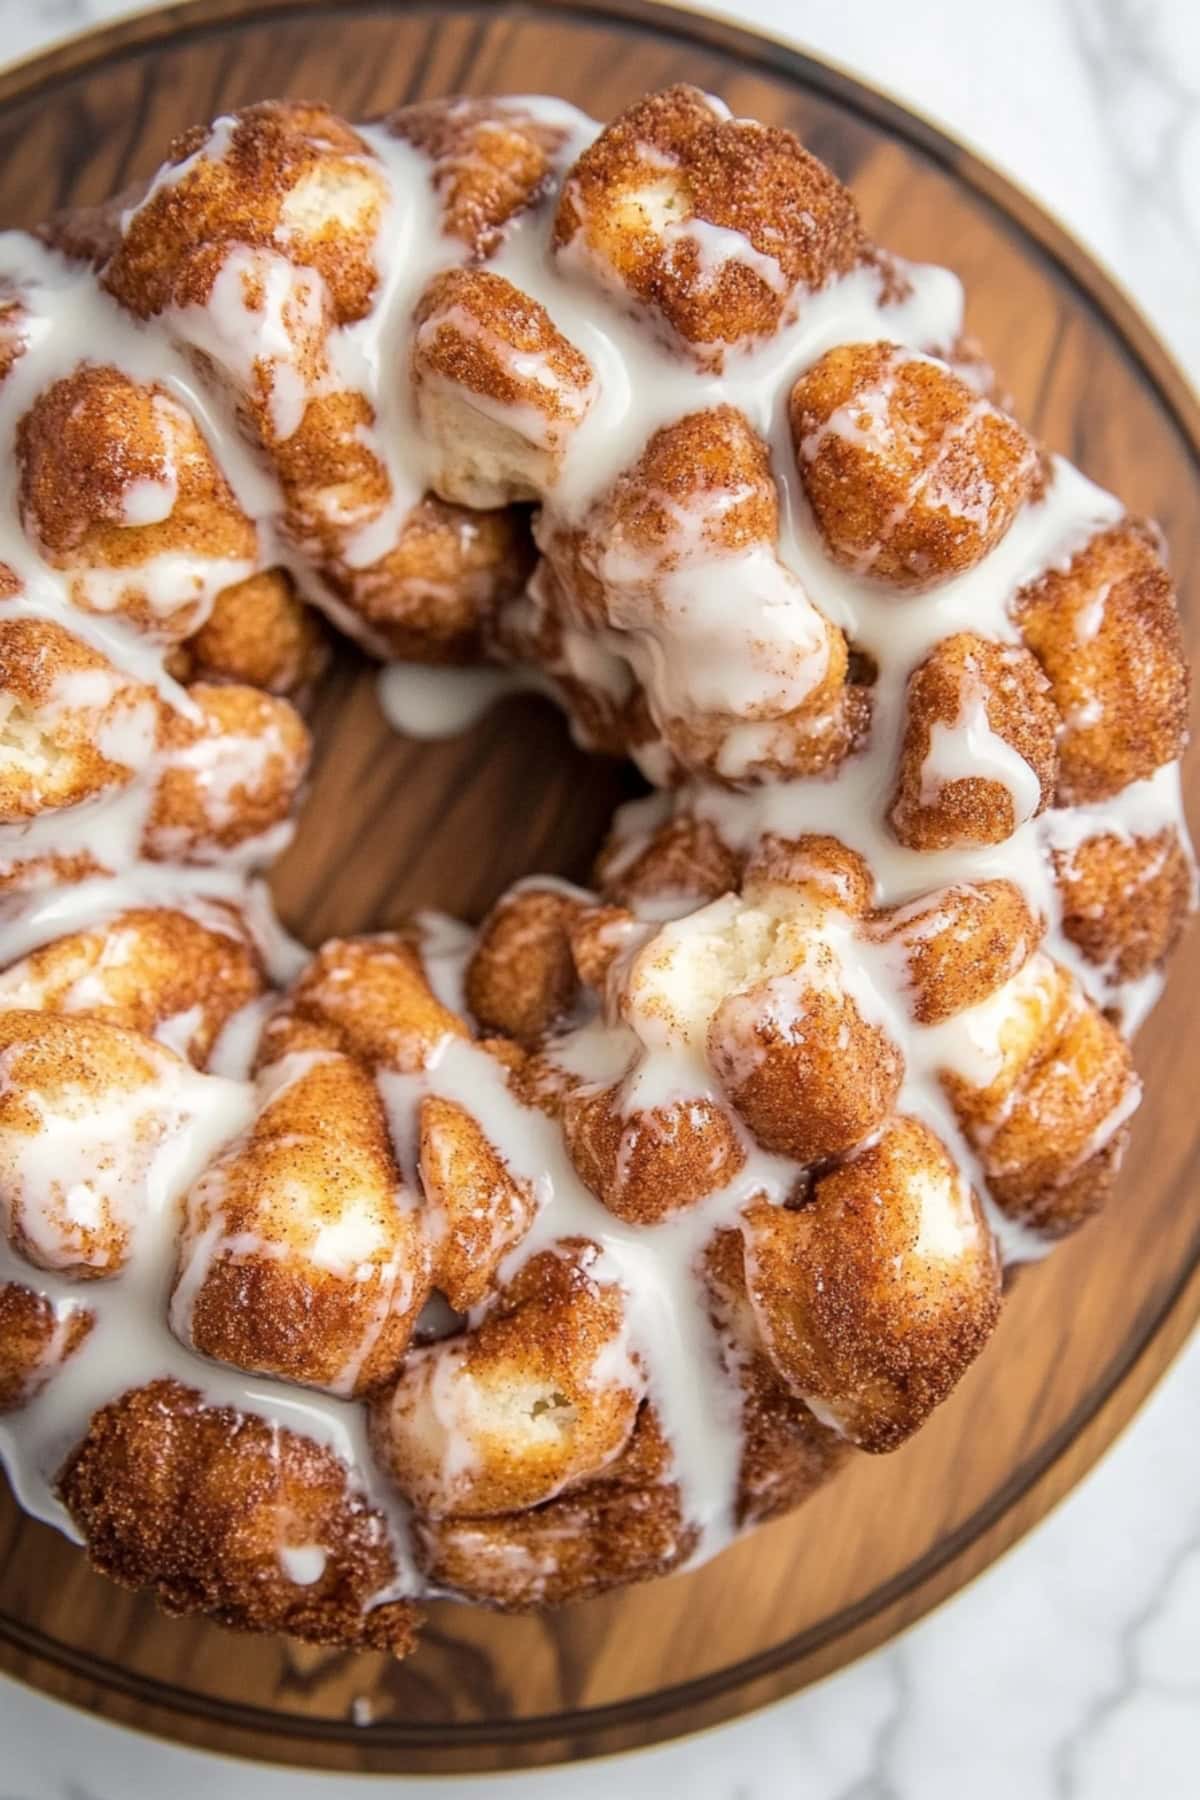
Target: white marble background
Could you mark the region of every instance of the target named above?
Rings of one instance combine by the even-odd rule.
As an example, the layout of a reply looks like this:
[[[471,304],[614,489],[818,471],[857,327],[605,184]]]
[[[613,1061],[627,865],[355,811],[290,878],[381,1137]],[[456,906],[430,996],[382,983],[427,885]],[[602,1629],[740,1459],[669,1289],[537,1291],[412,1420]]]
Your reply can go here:
[[[1200,1339],[1195,1340],[1115,1450],[1051,1519],[975,1585],[892,1646],[793,1700],[708,1736],[628,1759],[533,1775],[454,1782],[325,1777],[236,1765],[138,1739],[0,1682],[0,1800],[352,1800],[384,1792],[411,1800],[558,1800],[646,1800],[677,1791],[700,1800],[1200,1800]],[[802,41],[939,119],[1024,183],[1106,262],[1145,310],[1194,379],[1200,379],[1200,0],[803,0],[726,0],[723,11]],[[123,0],[0,0],[0,62],[129,9]]]

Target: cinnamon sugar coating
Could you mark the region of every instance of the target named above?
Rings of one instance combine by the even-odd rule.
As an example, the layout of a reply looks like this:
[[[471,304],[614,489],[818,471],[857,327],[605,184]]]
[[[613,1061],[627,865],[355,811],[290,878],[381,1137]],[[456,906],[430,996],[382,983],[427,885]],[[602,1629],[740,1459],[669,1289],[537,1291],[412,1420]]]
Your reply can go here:
[[[897,788],[888,817],[898,839],[909,848],[928,851],[1004,842],[1021,823],[1045,809],[1053,798],[1058,767],[1058,717],[1045,679],[1029,653],[964,631],[939,643],[909,680],[905,732],[901,748]]]
[[[0,282],[0,383],[4,382],[24,351],[28,340],[29,316],[23,301],[8,290],[8,282]]]
[[[14,1249],[28,1262],[85,1282],[113,1277],[125,1266],[148,1207],[156,1158],[188,1125],[194,1113],[186,1063],[141,1033],[88,1017],[13,1010],[0,1012],[0,1052],[5,1076],[0,1091],[0,1220]],[[46,1139],[56,1141],[52,1163],[46,1167]]]
[[[601,562],[615,532],[617,554],[646,562],[646,573],[673,571],[687,561],[692,546],[680,529],[680,511],[694,516],[694,533],[705,547],[720,552],[734,552],[774,542],[779,530],[779,502],[766,445],[736,407],[723,405],[689,414],[652,434],[638,462],[619,476],[592,529],[589,562]]]
[[[257,555],[256,529],[240,508],[193,420],[160,383],[138,384],[112,365],[85,364],[41,393],[18,425],[19,504],[25,529],[51,564],[67,573],[73,603],[89,612],[120,615],[145,634],[167,639],[185,637],[201,626],[219,589],[250,575]]]
[[[716,1327],[730,1375],[740,1391],[743,1437],[736,1504],[739,1525],[761,1523],[795,1510],[844,1465],[853,1452],[849,1439],[819,1421],[807,1404],[790,1390],[768,1353],[748,1289],[745,1264],[745,1241],[742,1231],[728,1228],[715,1235],[705,1254],[704,1271]]]
[[[789,131],[731,118],[722,104],[695,88],[680,84],[637,101],[606,128],[564,178],[552,241],[559,256],[647,312],[673,337],[718,367],[723,349],[770,336],[801,300],[862,261],[866,247],[853,199],[827,168],[810,155]]]
[[[1006,532],[1021,504],[1035,491],[1038,464],[1034,445],[1019,426],[947,366],[888,343],[846,345],[830,350],[798,380],[790,396],[791,429],[801,481],[828,551],[840,564],[903,589],[923,589],[973,568]]]
[[[416,307],[412,354],[412,370],[417,416],[437,459],[431,485],[444,499],[483,508],[538,498],[554,481],[568,438],[589,409],[595,382],[587,358],[558,331],[544,307],[501,276],[487,270],[454,269],[437,276],[426,289]]]
[[[418,1167],[423,1199],[423,1231],[430,1246],[437,1287],[454,1310],[465,1313],[492,1293],[501,1261],[524,1235],[535,1215],[536,1205],[531,1181],[515,1178],[477,1120],[465,1106],[431,1093],[421,1101],[418,1116]]]
[[[384,120],[389,130],[429,158],[431,178],[441,207],[443,231],[461,241],[474,258],[486,257],[496,248],[508,224],[548,192],[555,160],[566,138],[563,129],[528,112],[519,101],[504,98],[474,99],[466,97],[417,103],[395,109]]]
[[[395,544],[377,566],[352,570],[334,558],[325,571],[333,593],[351,611],[341,622],[373,653],[429,663],[455,663],[475,660],[494,612],[519,593],[536,557],[525,512],[515,507],[474,513],[429,494],[407,514]]]
[[[730,1110],[719,1098],[704,1095],[639,1104],[636,1066],[630,1078],[600,1087],[568,1087],[561,1104],[562,1130],[575,1168],[582,1181],[617,1217],[642,1225],[653,1225],[695,1204],[726,1185],[740,1170],[746,1157]]]
[[[789,842],[769,838],[746,867],[739,891],[656,925],[611,919],[605,930],[622,932],[624,944],[603,971],[607,1017],[625,1030],[623,1067],[606,1082],[568,1082],[561,1101],[564,1133],[578,1173],[612,1211],[640,1223],[654,1222],[719,1190],[737,1174],[745,1159],[743,1131],[762,1148],[807,1164],[845,1152],[877,1129],[891,1111],[903,1075],[903,1056],[884,1028],[862,1014],[845,957],[852,954],[852,921],[870,900],[870,878],[860,859],[833,838],[814,836]],[[684,1098],[655,1093],[654,1056],[670,1069],[675,1059],[690,1071]]]
[[[36,1396],[84,1341],[95,1320],[87,1307],[73,1304],[57,1307],[47,1298],[19,1282],[0,1282],[0,1415],[21,1408]]]
[[[145,198],[149,183],[141,179],[112,197],[92,205],[76,206],[56,212],[35,230],[35,236],[67,258],[84,261],[98,271],[108,262],[121,242],[121,217]]]
[[[413,1073],[423,1069],[446,1037],[467,1037],[467,1023],[439,1000],[432,989],[422,955],[420,929],[349,939],[329,939],[310,961],[264,1028],[258,1052],[258,1067],[265,1066],[290,1051],[341,1051],[372,1069],[380,1067],[403,1073]]]
[[[206,1405],[198,1393],[173,1380],[160,1380],[130,1391],[95,1414],[83,1442],[70,1454],[58,1477],[59,1490],[98,1570],[126,1587],[149,1590],[168,1614],[202,1613],[233,1629],[285,1633],[307,1642],[408,1654],[420,1616],[408,1601],[377,1599],[397,1578],[384,1520],[350,1487],[344,1466],[334,1454],[305,1437],[226,1407]],[[322,1570],[314,1581],[299,1583],[287,1574],[287,1551],[316,1546],[324,1555]]]
[[[46,855],[8,856],[0,859],[0,899],[6,899],[10,903],[60,887],[108,875],[110,871],[87,851],[63,855],[51,853]]]
[[[504,895],[484,922],[466,971],[466,1001],[472,1013],[485,1027],[503,1032],[525,1045],[537,1044],[549,1029],[567,1016],[578,993],[579,977],[572,951],[568,928],[586,903],[567,891],[530,884]]]
[[[832,959],[814,950],[803,963],[726,997],[716,1012],[708,1029],[708,1054],[736,1110],[762,1147],[805,1164],[832,1157],[852,1148],[882,1124],[896,1101],[903,1073],[903,1055],[882,1028],[866,1021],[851,995],[842,988]]]
[[[1057,804],[1091,804],[1106,799],[1180,755],[1185,743],[1189,677],[1173,587],[1161,561],[1157,533],[1142,522],[1126,519],[1092,537],[1064,568],[1053,568],[1018,592],[1012,610],[1024,642],[1045,672],[1060,719]]]
[[[688,415],[654,433],[642,454],[592,506],[579,529],[541,530],[540,541],[555,578],[544,598],[561,603],[568,622],[589,633],[606,628],[644,686],[649,711],[667,749],[684,769],[717,779],[758,780],[818,773],[837,763],[864,734],[870,699],[849,681],[846,639],[817,609],[778,555],[779,500],[766,445],[737,409],[724,405]],[[748,656],[754,674],[743,695],[732,692],[726,679],[728,668]],[[745,612],[762,617],[763,635],[746,637]],[[726,601],[735,586],[742,599],[735,610]]]
[[[218,592],[205,623],[174,652],[170,672],[183,683],[225,681],[256,687],[268,693],[288,697],[305,696],[323,672],[329,657],[328,640],[316,612],[301,601],[289,576],[279,568],[262,571]]]
[[[290,703],[249,686],[194,683],[177,709],[54,621],[35,617],[0,618],[0,819],[11,824],[102,797],[141,779],[145,799],[140,837],[142,854],[155,861],[214,862],[235,851],[252,858],[291,813],[307,767],[310,736]]]
[[[1035,917],[1021,889],[1005,879],[977,883],[959,883],[909,903],[879,911],[868,924],[871,935],[886,944],[896,944],[904,954],[909,1003],[914,1017],[925,1026],[939,1023],[983,1002],[1022,968],[1042,937],[1043,922]]]
[[[100,925],[59,936],[0,972],[0,1008],[83,1015],[150,1036],[159,1036],[198,1068],[204,1067],[222,1028],[232,1016],[264,993],[266,982],[261,960],[232,908],[211,904],[198,916],[170,908],[135,907],[116,913]]]
[[[743,866],[740,885],[744,898],[769,905],[782,900],[815,915],[826,912],[858,918],[871,907],[876,879],[866,859],[831,834],[809,833],[791,838],[770,830],[759,837]]]
[[[195,712],[160,710],[156,747],[158,775],[144,833],[143,852],[154,861],[217,861],[234,850],[246,850],[289,817],[307,769],[310,747],[309,732],[290,703],[250,686],[195,683],[187,692]]]
[[[739,862],[711,823],[682,816],[668,820],[645,840],[636,837],[628,841],[615,831],[602,849],[596,868],[596,884],[615,901],[624,904],[679,902],[682,910],[688,903],[716,899],[737,885]]]
[[[416,1522],[417,1554],[428,1576],[461,1596],[506,1612],[537,1611],[596,1596],[612,1589],[661,1576],[680,1566],[696,1547],[697,1531],[684,1517],[678,1486],[668,1478],[670,1455],[651,1406],[644,1402],[634,1430],[622,1454],[582,1485],[527,1511],[485,1518],[423,1517]]]
[[[325,584],[313,596],[333,606],[333,617],[373,653],[431,661],[458,660],[477,652],[480,628],[492,609],[518,590],[533,561],[526,520],[518,511],[470,512],[428,493],[399,511],[372,403],[358,389],[338,387],[324,349],[302,358],[299,374],[308,394],[299,415],[278,420],[269,408],[256,409],[257,431],[281,484],[286,534]],[[370,541],[379,554],[365,559],[361,542]]]
[[[1163,963],[1178,941],[1194,903],[1194,873],[1188,852],[1176,828],[1168,827],[1154,833],[1123,836],[1113,832],[1101,832],[1068,849],[1054,849],[1053,860],[1063,909],[1062,930],[1086,958],[1118,981],[1136,981]]]
[[[514,1180],[471,1111],[430,1093],[417,1104],[415,1162],[407,1174],[402,1169],[382,1075],[419,1074],[447,1041],[466,1037],[466,1023],[434,997],[415,927],[410,933],[331,942],[312,960],[265,1023],[257,1051],[256,1118],[206,1169],[187,1195],[171,1311],[175,1334],[205,1354],[242,1369],[321,1388],[343,1397],[366,1393],[394,1377],[412,1339],[419,1315],[435,1288],[457,1309],[479,1304],[490,1292],[498,1263],[523,1234],[534,1213],[529,1185]]]
[[[615,655],[597,651],[593,623],[576,624],[574,602],[548,559],[538,559],[523,590],[500,603],[484,626],[484,640],[489,656],[500,663],[532,668],[565,711],[572,736],[583,748],[614,756],[629,756],[652,763],[665,780],[675,775],[675,762],[661,741],[644,693],[630,667]]]
[[[53,620],[30,617],[0,617],[0,822],[8,824],[30,819],[47,810],[70,807],[129,783],[153,740],[157,705],[153,691],[114,667],[106,658]]]
[[[271,422],[263,424],[264,438],[281,483],[287,532],[299,551],[314,564],[340,610],[334,616],[375,654],[409,655],[418,660],[453,660],[476,648],[480,624],[493,606],[518,589],[533,558],[522,514],[501,511],[480,515],[427,494],[389,523],[395,497],[379,443],[374,408],[361,392],[346,389],[310,397],[295,428],[282,436]],[[358,547],[362,536],[379,533],[380,555],[365,562]]]
[[[1064,968],[1040,953],[996,996],[992,1018],[997,1071],[981,1086],[960,1072],[945,1071],[942,1078],[962,1127],[983,1168],[991,1196],[1007,1215],[1054,1239],[1071,1231],[1101,1207],[1111,1190],[1128,1138],[1127,1121],[1141,1093],[1128,1045]]]
[[[153,184],[143,202],[123,224],[120,244],[102,272],[105,287],[141,318],[208,301],[230,251],[244,249],[279,258],[319,276],[336,322],[343,325],[363,316],[371,302],[378,276],[373,257],[373,239],[385,202],[385,184],[374,155],[355,131],[324,106],[294,101],[266,101],[178,136],[167,154],[167,178]]]
[[[258,1114],[247,1133],[213,1161],[187,1193],[172,1306],[172,1328],[202,1354],[251,1372],[322,1388],[344,1397],[366,1391],[390,1377],[408,1346],[416,1318],[430,1291],[430,1259],[414,1195],[406,1189],[397,1169],[382,1102],[370,1075],[351,1057],[332,1051],[300,1051],[260,1070],[257,1085]]]
[[[923,1423],[931,1409],[943,1400],[990,1336],[1000,1307],[1000,1269],[995,1249],[971,1190],[935,1135],[918,1121],[902,1117],[891,1120],[876,1142],[813,1183],[812,1193],[792,1209],[757,1203],[744,1215],[749,1293],[772,1360],[786,1381],[862,1449],[892,1450]]]
[[[599,904],[581,909],[568,923],[568,938],[571,954],[581,985],[603,1000],[610,976],[617,968],[621,959],[645,935],[645,929],[634,913],[624,906]]]
[[[609,1463],[629,1440],[644,1382],[626,1347],[621,1291],[591,1269],[599,1258],[595,1245],[565,1240],[555,1249],[528,1259],[474,1330],[417,1350],[408,1357],[397,1382],[372,1404],[372,1430],[378,1456],[401,1490],[420,1511],[433,1516],[486,1517],[541,1504]]]

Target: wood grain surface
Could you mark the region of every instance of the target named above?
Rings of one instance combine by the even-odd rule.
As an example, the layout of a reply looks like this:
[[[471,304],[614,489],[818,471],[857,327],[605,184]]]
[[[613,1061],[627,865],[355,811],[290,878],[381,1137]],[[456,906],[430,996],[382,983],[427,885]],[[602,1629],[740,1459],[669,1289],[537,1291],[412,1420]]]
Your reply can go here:
[[[109,1717],[208,1747],[316,1766],[383,1771],[497,1769],[627,1748],[716,1722],[782,1695],[882,1641],[969,1580],[1061,1498],[1123,1426],[1200,1313],[1195,1073],[1200,1045],[1200,932],[1178,958],[1171,989],[1138,1046],[1148,1090],[1120,1193],[1106,1217],[1017,1283],[991,1348],[926,1430],[894,1457],[863,1458],[802,1512],[757,1534],[702,1571],[542,1618],[512,1619],[438,1605],[420,1652],[407,1664],[230,1636],[198,1622],[161,1620],[150,1605],[93,1577],[77,1549],[0,1503],[0,1667]],[[95,34],[0,77],[0,222],[26,226],[65,202],[97,200],[155,166],[173,133],[226,107],[274,93],[322,98],[359,119],[409,98],[455,92],[555,91],[605,117],[648,88],[683,77],[720,92],[736,111],[789,125],[854,185],[871,231],[899,252],[954,265],[970,291],[969,318],[1028,420],[1048,443],[1165,525],[1195,647],[1200,559],[1197,405],[1144,324],[1062,231],[1000,177],[893,104],[792,51],[710,20],[629,0],[427,6],[204,0]],[[285,920],[305,938],[390,923],[415,904],[477,916],[509,881],[534,868],[583,879],[614,803],[635,785],[626,771],[582,757],[546,704],[512,700],[460,740],[431,747],[402,744],[379,718],[369,666],[347,652],[317,703],[318,763],[301,835],[275,882]]]

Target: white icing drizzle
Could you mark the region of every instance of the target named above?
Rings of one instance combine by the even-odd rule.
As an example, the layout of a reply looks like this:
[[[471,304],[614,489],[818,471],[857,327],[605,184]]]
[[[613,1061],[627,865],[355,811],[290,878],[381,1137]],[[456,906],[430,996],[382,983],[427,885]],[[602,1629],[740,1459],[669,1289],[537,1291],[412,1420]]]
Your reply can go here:
[[[921,768],[920,804],[935,803],[947,785],[973,777],[1000,783],[1010,793],[1014,824],[1020,826],[1034,817],[1041,803],[1041,786],[1038,776],[1022,755],[990,726],[984,693],[978,683],[965,685],[958,715],[950,725],[936,719],[931,727],[929,747]]]
[[[778,551],[706,556],[696,517],[679,514],[683,565],[660,585],[656,623],[565,646],[589,680],[622,694],[631,668],[659,706],[678,712],[717,709],[737,719],[721,769],[736,781],[769,742],[769,712],[800,701],[823,672],[824,617],[878,664],[870,744],[827,780],[782,781],[741,791],[698,782],[626,809],[621,826],[634,838],[676,808],[712,820],[731,847],[746,848],[763,834],[833,833],[869,860],[880,905],[900,905],[951,881],[1007,877],[1049,924],[1045,945],[1102,1004],[1120,1003],[1130,1031],[1151,1004],[1157,978],[1118,990],[1065,940],[1049,856],[1103,829],[1142,836],[1182,822],[1176,765],[1101,806],[1036,815],[1037,777],[968,701],[956,725],[937,728],[924,773],[931,785],[982,771],[1010,788],[1017,828],[1004,845],[935,855],[903,849],[887,827],[908,675],[936,643],[960,630],[1015,642],[1008,604],[1021,583],[1066,562],[1121,506],[1060,460],[1048,488],[977,567],[926,595],[900,597],[829,560],[808,514],[792,451],[785,401],[796,378],[833,345],[889,339],[916,355],[955,342],[963,321],[960,283],[940,268],[911,268],[908,297],[883,305],[878,274],[864,267],[806,298],[771,342],[733,347],[718,372],[701,370],[630,315],[624,296],[581,277],[577,256],[548,254],[553,205],[541,204],[513,220],[488,266],[539,302],[594,373],[553,473],[552,521],[577,524],[658,428],[705,407],[736,406],[768,445],[782,513]],[[380,280],[369,316],[327,337],[319,376],[309,380],[296,345],[321,336],[321,277],[272,250],[229,253],[208,302],[144,328],[103,294],[92,275],[17,232],[0,235],[0,278],[29,302],[27,345],[0,387],[0,555],[23,585],[4,613],[59,621],[179,712],[195,711],[154,645],[114,612],[85,613],[71,602],[71,575],[51,569],[19,527],[14,436],[36,395],[98,348],[135,382],[158,382],[196,424],[258,534],[257,568],[283,563],[332,618],[370,640],[288,541],[276,481],[237,428],[228,392],[200,380],[189,351],[201,350],[236,383],[249,383],[256,357],[272,362],[272,429],[294,432],[313,393],[360,390],[375,411],[366,439],[388,472],[391,497],[367,516],[340,516],[347,566],[367,569],[389,550],[437,462],[419,430],[406,385],[415,304],[434,273],[463,263],[465,247],[442,236],[426,160],[380,126],[363,129],[390,191],[375,244]],[[72,1533],[51,1482],[94,1409],[131,1387],[163,1375],[330,1447],[385,1521],[398,1575],[377,1602],[420,1588],[407,1546],[406,1509],[371,1459],[361,1405],[204,1361],[173,1336],[166,1319],[184,1191],[251,1119],[255,1102],[248,1073],[267,999],[228,1021],[206,1076],[169,1056],[190,1028],[186,1013],[160,1026],[164,1075],[148,1102],[169,1104],[178,1123],[148,1165],[126,1266],[110,1279],[80,1284],[63,1273],[31,1269],[0,1236],[0,1278],[36,1286],[63,1317],[82,1304],[95,1314],[90,1336],[28,1407],[0,1419],[0,1453],[25,1508]],[[557,1125],[513,1099],[497,1061],[472,1044],[448,1038],[422,1075],[380,1074],[400,1170],[413,1178],[418,1101],[432,1092],[463,1104],[539,1202],[534,1223],[501,1272],[572,1235],[600,1246],[598,1274],[626,1291],[628,1338],[671,1446],[686,1520],[698,1529],[697,1561],[732,1536],[741,1450],[739,1390],[712,1325],[699,1266],[704,1248],[755,1194],[782,1201],[799,1171],[744,1137],[745,1164],[730,1185],[653,1228],[621,1222],[578,1179]],[[238,907],[280,986],[295,975],[305,954],[280,931],[255,870],[280,847],[283,833],[209,867],[146,863],[138,853],[150,798],[145,778],[87,805],[0,830],[0,857],[89,851],[110,874],[0,899],[0,964],[132,905],[177,905],[211,921],[215,901]],[[896,946],[866,945],[832,914],[816,936],[862,1013],[905,1049],[900,1110],[927,1121],[983,1194],[982,1180],[938,1079],[949,1064],[984,1081],[995,1060],[995,1005],[990,1001],[940,1027],[917,1029],[907,1014]],[[462,729],[499,695],[549,683],[527,670],[438,671],[395,665],[381,676],[381,704],[396,727],[427,738]],[[640,203],[711,281],[732,258],[782,292],[782,269],[737,233],[664,213],[671,159],[660,156],[664,193],[648,187]],[[671,1044],[646,1057],[628,1104],[698,1101],[715,1091],[699,1051]],[[585,1019],[555,1047],[562,1064],[597,1085],[624,1073],[634,1041],[630,1030]],[[137,572],[153,607],[212,595],[251,567],[173,556]],[[425,920],[424,952],[436,993],[458,1008],[470,934],[446,921]],[[126,493],[125,523],[143,526],[169,517],[177,491],[173,470]],[[250,745],[228,743],[183,752],[230,801]],[[519,103],[567,133],[557,161],[565,169],[599,129],[561,101]],[[299,1587],[320,1581],[332,1546],[280,1543],[278,1566]],[[108,754],[144,770],[151,723],[134,711],[104,742]],[[227,150],[235,121],[222,118],[188,163],[159,172],[151,195]],[[61,1179],[62,1141],[48,1134],[29,1143],[28,1187]],[[713,924],[669,896],[641,916],[690,937]],[[987,1207],[1007,1260],[1042,1254],[1043,1244]],[[547,445],[538,409],[482,408]],[[120,572],[88,571],[91,604],[116,604]],[[616,587],[647,578],[614,557],[606,573]],[[862,407],[821,429],[862,435]],[[1102,594],[1077,627],[1084,641],[1102,624]],[[1137,1098],[1127,1094],[1097,1140],[1105,1141]],[[245,276],[262,283],[263,307],[247,309]],[[930,1242],[951,1228],[930,1215]]]
[[[406,737],[430,741],[461,734],[483,716],[499,701],[515,693],[544,690],[544,684],[523,670],[485,666],[463,669],[401,663],[393,663],[381,673],[378,685],[380,705],[389,723]]]
[[[527,1258],[569,1236],[592,1239],[603,1253],[591,1272],[600,1280],[613,1280],[625,1289],[630,1347],[645,1363],[650,1393],[672,1447],[686,1517],[701,1529],[697,1561],[717,1550],[731,1536],[740,1449],[737,1394],[725,1375],[703,1297],[698,1260],[716,1229],[733,1224],[748,1198],[759,1192],[782,1198],[796,1173],[794,1167],[749,1145],[747,1165],[733,1183],[663,1225],[648,1227],[620,1221],[579,1180],[556,1123],[516,1103],[494,1058],[461,1040],[448,1038],[433,1065],[416,1077],[382,1073],[379,1080],[397,1143],[412,1141],[416,1108],[423,1093],[436,1092],[468,1108],[516,1175],[531,1182],[539,1210],[527,1235],[501,1266],[506,1278]],[[589,1073],[603,1066],[606,1032],[586,1027],[568,1045]]]
[[[279,1562],[288,1579],[299,1586],[310,1586],[319,1581],[324,1573],[328,1558],[325,1549],[317,1544],[285,1545],[279,1550]]]

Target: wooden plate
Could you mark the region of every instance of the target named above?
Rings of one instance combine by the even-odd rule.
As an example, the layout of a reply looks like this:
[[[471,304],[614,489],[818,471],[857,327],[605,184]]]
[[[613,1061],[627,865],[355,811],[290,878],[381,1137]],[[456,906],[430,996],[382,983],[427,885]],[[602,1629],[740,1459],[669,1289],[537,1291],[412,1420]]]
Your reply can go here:
[[[92,1577],[76,1550],[5,1503],[0,1513],[0,1667],[110,1717],[204,1746],[314,1766],[370,1770],[497,1769],[624,1749],[711,1724],[783,1695],[882,1642],[981,1570],[1059,1500],[1127,1421],[1200,1312],[1200,1217],[1193,1198],[1197,1135],[1191,1073],[1200,1054],[1200,933],[1194,934],[1138,1052],[1149,1090],[1120,1197],[1105,1218],[1018,1283],[990,1351],[917,1440],[893,1458],[864,1458],[798,1515],[761,1532],[700,1572],[542,1618],[509,1620],[439,1605],[418,1656],[404,1664],[231,1636],[196,1622],[162,1620],[151,1606]],[[684,78],[721,92],[737,112],[790,124],[856,188],[871,230],[898,251],[955,265],[971,291],[970,318],[1029,420],[1049,443],[1164,523],[1196,638],[1200,545],[1197,405],[1140,318],[1065,234],[1009,183],[889,101],[796,52],[721,23],[632,0],[527,0],[521,5],[357,5],[328,0],[204,0],[91,35],[0,77],[0,220],[31,225],[58,204],[99,199],[155,165],[174,131],[231,105],[281,92],[326,98],[353,119],[410,98],[456,91],[556,91],[605,117],[647,88]],[[286,919],[307,938],[390,922],[416,903],[477,915],[510,879],[535,868],[582,878],[628,776],[573,752],[557,717],[537,701],[511,702],[460,741],[423,749],[399,743],[380,722],[367,665],[346,654],[319,702],[319,759],[304,831],[276,883]]]

